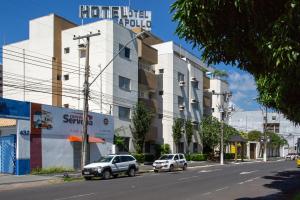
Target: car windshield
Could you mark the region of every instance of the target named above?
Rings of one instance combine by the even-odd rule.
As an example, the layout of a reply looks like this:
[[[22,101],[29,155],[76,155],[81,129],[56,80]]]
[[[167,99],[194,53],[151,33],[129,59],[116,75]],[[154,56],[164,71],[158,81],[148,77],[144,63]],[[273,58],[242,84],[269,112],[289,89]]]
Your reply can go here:
[[[106,156],[104,157],[103,157],[96,162],[110,162],[113,158],[115,156]]]
[[[175,156],[173,155],[164,155],[159,158],[161,160],[170,160]]]

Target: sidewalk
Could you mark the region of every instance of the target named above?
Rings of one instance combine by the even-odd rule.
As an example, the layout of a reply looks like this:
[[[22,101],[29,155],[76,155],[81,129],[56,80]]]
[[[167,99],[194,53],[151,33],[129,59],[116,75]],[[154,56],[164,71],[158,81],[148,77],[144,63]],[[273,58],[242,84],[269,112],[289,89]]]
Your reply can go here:
[[[3,185],[19,183],[25,183],[32,182],[45,181],[57,179],[59,179],[58,177],[52,176],[47,176],[29,175],[21,175],[21,176],[6,174],[0,174],[0,186]]]

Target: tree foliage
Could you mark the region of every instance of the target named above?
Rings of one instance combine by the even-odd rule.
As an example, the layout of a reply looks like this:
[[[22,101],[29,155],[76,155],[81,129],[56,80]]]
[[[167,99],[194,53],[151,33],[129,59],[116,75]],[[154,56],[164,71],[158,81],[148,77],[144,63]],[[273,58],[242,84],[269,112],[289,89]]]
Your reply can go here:
[[[193,130],[193,125],[191,121],[192,120],[186,120],[185,125],[185,131],[188,147],[189,147],[192,141],[192,137],[194,133]]]
[[[133,113],[132,119],[130,127],[132,133],[134,146],[137,153],[142,153],[146,135],[150,128],[152,122],[153,114],[150,110],[149,111],[146,107],[142,102],[138,102],[134,108]]]
[[[251,141],[255,141],[260,142],[263,135],[262,132],[255,130],[248,132],[247,136],[248,134],[248,140]]]
[[[170,9],[174,14],[173,19],[179,23],[176,32],[180,37],[200,48],[203,51],[202,58],[210,64],[222,63],[233,65],[247,71],[253,75],[256,81],[259,94],[259,101],[265,105],[283,113],[291,120],[300,124],[300,106],[299,102],[300,96],[300,81],[298,81],[300,74],[300,28],[300,0],[294,0],[251,1],[232,0],[176,0]]]
[[[204,153],[209,153],[213,152],[214,148],[215,148],[220,145],[221,127],[221,122],[218,121],[217,118],[210,116],[204,118],[201,122],[200,126],[200,130],[199,132],[202,139],[203,145],[203,149]],[[224,144],[228,142],[229,138],[234,135],[239,135],[239,133],[236,129],[229,125],[225,124],[224,125],[224,135],[223,133],[224,139]]]
[[[269,140],[269,145],[270,145],[275,148],[277,148],[288,144],[286,139],[285,139],[281,136],[280,136],[276,133],[271,132],[267,132],[267,137],[268,137],[270,141]]]
[[[181,137],[182,139],[182,130],[184,127],[184,120],[180,118],[176,118],[174,121],[172,128],[173,135],[172,133],[173,139],[175,144],[178,145],[178,142],[179,144]]]

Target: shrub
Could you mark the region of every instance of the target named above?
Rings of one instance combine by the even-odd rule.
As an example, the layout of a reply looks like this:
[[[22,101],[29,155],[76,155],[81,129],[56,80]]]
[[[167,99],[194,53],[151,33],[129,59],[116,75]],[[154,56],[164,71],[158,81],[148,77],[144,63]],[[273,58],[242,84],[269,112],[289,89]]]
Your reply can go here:
[[[161,153],[164,154],[169,154],[170,152],[170,145],[168,144],[165,144],[161,145]]]
[[[42,174],[54,174],[59,173],[70,172],[74,172],[74,169],[61,167],[51,167],[47,168],[36,168],[32,169],[31,174],[35,175]]]
[[[144,163],[145,159],[145,155],[144,154],[134,153],[136,154],[131,154],[134,156],[138,163]]]
[[[227,159],[234,159],[235,158],[235,154],[233,153],[225,153],[225,154],[224,158]]]
[[[207,154],[200,154],[195,153],[191,154],[186,154],[185,156],[188,161],[206,161],[207,159]]]

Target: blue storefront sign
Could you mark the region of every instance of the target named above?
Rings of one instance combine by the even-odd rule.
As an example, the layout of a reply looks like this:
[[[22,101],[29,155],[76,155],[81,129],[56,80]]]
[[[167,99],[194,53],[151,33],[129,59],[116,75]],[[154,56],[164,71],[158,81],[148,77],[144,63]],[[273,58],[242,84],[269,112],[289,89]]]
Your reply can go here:
[[[0,98],[0,118],[22,119],[29,120],[30,118],[30,104],[29,102],[25,102],[13,100],[8,99]]]

